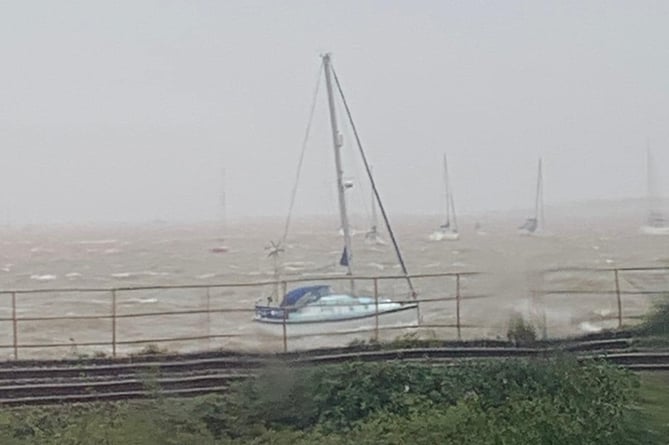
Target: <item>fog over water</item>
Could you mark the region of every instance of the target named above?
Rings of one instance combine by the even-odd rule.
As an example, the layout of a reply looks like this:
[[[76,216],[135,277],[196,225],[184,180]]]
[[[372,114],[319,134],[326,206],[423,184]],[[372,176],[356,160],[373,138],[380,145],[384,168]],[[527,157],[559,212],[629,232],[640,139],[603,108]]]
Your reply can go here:
[[[495,296],[466,303],[462,309],[468,337],[502,336],[511,313],[532,317],[547,315],[551,334],[558,335],[611,326],[615,300],[583,294],[538,303],[532,296],[538,285],[570,286],[583,290],[612,289],[611,276],[585,277],[575,273],[539,278],[541,270],[566,267],[668,266],[669,237],[648,237],[638,233],[648,214],[646,149],[652,151],[652,190],[655,197],[669,196],[669,3],[660,1],[511,1],[507,2],[357,1],[182,1],[54,2],[44,1],[0,3],[0,289],[13,289],[226,283],[270,280],[275,272],[265,247],[281,238],[322,55],[330,51],[410,273],[483,271],[485,278],[463,282],[465,294]],[[282,278],[342,275],[333,154],[324,88],[321,84],[281,267]],[[233,333],[228,347],[262,348],[251,323],[253,304],[276,290],[268,287],[206,293],[206,305],[249,309],[202,321],[201,315],[171,323],[160,318],[120,326],[119,338],[132,339],[179,334],[186,336]],[[344,177],[354,185],[346,194],[355,232],[352,259],[357,274],[397,275],[400,270],[391,246],[365,246],[361,235],[371,224],[370,189],[341,103],[337,112],[342,126]],[[51,294],[20,294],[18,316],[107,314],[108,296],[58,292]],[[189,293],[148,291],[118,296],[119,311],[202,310],[205,291]],[[427,236],[445,220],[442,156],[447,155],[461,238],[456,242],[431,243]],[[621,277],[623,290],[644,294],[623,303],[626,318],[643,314],[653,299],[642,292],[669,289],[667,275]],[[519,237],[515,229],[534,212],[537,160],[543,158],[543,184],[546,219],[542,237]],[[21,324],[20,336],[24,341],[67,343],[72,334],[69,320],[47,325]],[[76,342],[109,338],[109,327],[90,319],[77,326]],[[453,324],[453,307],[428,305],[422,313],[428,323]],[[452,295],[452,283],[417,283],[422,298]],[[408,295],[402,280],[382,287],[383,294],[398,299]],[[0,319],[12,316],[11,299],[0,299]],[[11,336],[11,322],[0,323],[0,335]],[[657,198],[654,209],[667,212],[667,202]],[[211,249],[223,244],[229,251],[212,254]]]
[[[0,5],[0,46],[3,56],[0,103],[0,221],[13,224],[143,222],[155,220],[196,222],[221,218],[222,169],[226,172],[227,213],[231,219],[285,215],[321,53],[331,51],[389,211],[394,215],[435,214],[441,204],[441,155],[448,153],[458,210],[465,213],[530,207],[537,156],[544,156],[546,205],[600,198],[642,197],[645,192],[644,151],[649,140],[659,173],[669,169],[669,56],[669,4],[660,1],[566,2],[535,1],[489,2],[396,1],[340,2],[190,2],[145,0],[113,2],[6,2]],[[334,171],[324,96],[320,95],[295,214],[334,214]],[[344,128],[346,172],[356,177],[350,131]],[[669,185],[665,180],[658,186],[666,195]]]

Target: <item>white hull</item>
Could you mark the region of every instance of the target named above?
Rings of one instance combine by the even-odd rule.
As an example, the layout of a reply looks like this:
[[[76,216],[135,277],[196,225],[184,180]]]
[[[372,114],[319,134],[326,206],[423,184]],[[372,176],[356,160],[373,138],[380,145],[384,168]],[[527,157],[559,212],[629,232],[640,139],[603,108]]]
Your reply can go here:
[[[645,235],[669,235],[669,226],[660,227],[654,226],[649,226],[645,225],[640,228],[640,232]]]
[[[457,240],[461,237],[458,232],[446,231],[435,231],[428,237],[432,241],[453,241]]]
[[[552,232],[541,230],[543,229],[538,229],[533,232],[523,229],[519,229],[518,231],[518,235],[522,236],[541,237],[545,238],[550,237],[552,236]]]
[[[338,333],[373,330],[375,327],[375,315],[373,314],[361,318],[345,319],[329,321],[299,322],[286,322],[286,332],[288,337],[296,337],[327,335]],[[386,312],[380,312],[378,316],[379,324],[379,328],[390,327],[411,327],[417,325],[417,305],[410,304],[398,310]],[[270,322],[262,320],[254,319],[257,331],[264,335],[281,337],[283,334],[283,323],[280,321],[274,322]]]

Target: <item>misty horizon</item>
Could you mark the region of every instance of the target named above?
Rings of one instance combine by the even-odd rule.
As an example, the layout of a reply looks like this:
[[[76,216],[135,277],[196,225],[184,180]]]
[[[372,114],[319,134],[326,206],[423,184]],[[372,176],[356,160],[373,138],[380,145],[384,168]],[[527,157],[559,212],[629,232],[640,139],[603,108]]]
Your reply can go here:
[[[322,52],[330,51],[389,215],[438,215],[443,209],[441,157],[446,152],[457,211],[462,215],[528,209],[533,205],[537,158],[543,157],[546,208],[577,202],[644,198],[646,191],[645,151],[648,140],[653,156],[659,194],[669,195],[669,181],[660,180],[669,169],[669,90],[665,84],[669,73],[669,5],[661,2],[511,2],[503,4],[423,2],[342,2],[335,5],[302,1],[279,4],[264,2],[161,2],[156,0],[110,4],[13,3],[0,6],[3,63],[0,137],[0,223],[27,224],[182,221],[238,220],[285,217]],[[296,216],[336,215],[334,166],[324,92],[321,88],[295,208]],[[359,184],[350,195],[351,214],[365,215],[370,193],[340,108],[346,172]]]

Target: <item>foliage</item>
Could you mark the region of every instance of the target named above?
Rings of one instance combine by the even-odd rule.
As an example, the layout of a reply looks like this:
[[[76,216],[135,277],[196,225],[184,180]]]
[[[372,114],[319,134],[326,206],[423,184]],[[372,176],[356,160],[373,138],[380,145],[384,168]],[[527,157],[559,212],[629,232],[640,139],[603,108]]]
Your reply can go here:
[[[166,348],[162,348],[155,344],[148,344],[140,350],[129,355],[134,356],[143,356],[162,355],[167,354],[168,350]]]
[[[510,321],[507,333],[507,339],[517,345],[526,345],[533,344],[536,340],[536,331],[534,327],[531,323],[525,321],[523,317],[519,315],[514,315]]]
[[[669,337],[669,298],[665,297],[660,302],[656,303],[654,308],[640,325],[636,329],[637,333],[641,335],[665,338]]]
[[[549,360],[481,361],[450,366],[411,362],[353,363],[313,367],[290,367],[279,362],[265,370],[258,378],[236,384],[228,394],[178,400],[161,398],[149,401],[10,410],[0,411],[0,443],[13,445],[146,444],[222,445],[253,444],[295,445],[306,444],[449,444],[606,444],[659,443],[659,435],[653,435],[642,412],[631,408],[638,400],[639,379],[629,372],[598,362],[580,363],[567,356]]]

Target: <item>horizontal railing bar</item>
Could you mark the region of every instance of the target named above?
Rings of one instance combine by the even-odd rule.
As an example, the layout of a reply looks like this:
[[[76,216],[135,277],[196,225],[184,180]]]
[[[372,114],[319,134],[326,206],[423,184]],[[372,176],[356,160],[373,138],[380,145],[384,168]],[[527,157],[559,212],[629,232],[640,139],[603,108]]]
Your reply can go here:
[[[200,309],[177,311],[144,312],[137,313],[119,314],[115,315],[117,319],[126,318],[151,317],[158,316],[181,315],[194,315],[203,314],[226,313],[253,313],[256,311],[252,308],[233,308],[229,309]]]
[[[166,338],[151,339],[129,340],[116,341],[116,345],[127,345],[153,343],[182,342],[183,341],[196,341],[209,340],[223,338],[233,338],[242,337],[242,334],[211,334],[213,335],[193,336],[188,337]]]
[[[0,295],[6,295],[14,293],[17,294],[43,293],[64,292],[73,292],[71,293],[80,292],[91,292],[98,293],[111,292],[113,288],[35,288],[33,289],[0,289]]]
[[[540,271],[540,273],[570,272],[575,272],[579,271],[588,272],[613,272],[617,270],[621,272],[638,271],[669,271],[669,266],[649,266],[647,267],[619,267],[603,268],[581,267],[550,268]]]
[[[222,283],[212,283],[208,284],[198,283],[178,285],[157,285],[135,286],[119,286],[104,288],[47,288],[25,289],[0,289],[0,294],[9,294],[14,293],[18,294],[35,293],[70,292],[99,292],[124,291],[153,290],[178,289],[205,289],[264,286],[274,285],[282,283],[288,284],[315,281],[369,280],[405,280],[406,278],[417,279],[447,277],[481,275],[483,272],[471,271],[464,271],[462,272],[446,272],[405,275],[384,275],[374,276],[370,275],[348,276],[349,275],[303,277],[299,278],[290,278],[278,280],[269,280],[250,282]]]
[[[62,348],[66,347],[75,348],[79,347],[100,346],[112,346],[111,342],[108,341],[104,342],[88,342],[66,343],[60,343],[38,344],[17,344],[18,349],[25,348]],[[4,346],[0,346],[0,348],[4,348]]]
[[[116,345],[127,345],[151,343],[182,342],[180,341],[194,341],[207,340],[221,338],[229,338],[242,337],[242,334],[212,334],[212,335],[169,338],[155,339],[129,340],[124,340],[116,341]],[[78,342],[76,343],[61,343],[39,344],[18,344],[19,349],[24,348],[58,348],[69,347],[74,348],[79,347],[102,346],[111,346],[111,342]],[[13,345],[8,346],[0,345],[0,348],[12,348]]]
[[[428,302],[451,301],[457,301],[458,297],[456,295],[452,297],[445,297],[425,298],[413,300],[407,300],[406,303],[417,303]],[[461,301],[466,300],[480,299],[487,298],[492,298],[492,295],[480,294],[475,294],[477,295],[462,296],[459,298]]]
[[[545,295],[556,294],[556,295],[569,294],[599,294],[606,295],[610,294],[614,295],[617,294],[616,290],[582,290],[576,289],[572,290],[566,289],[556,289],[554,290],[538,290],[533,292]],[[658,290],[654,291],[619,291],[620,295],[651,295],[669,293],[669,290]]]
[[[114,316],[103,314],[104,315],[83,314],[81,315],[65,315],[61,316],[21,317],[17,317],[15,321],[20,322],[45,321],[56,321],[79,320],[89,320],[108,319],[112,319]]]

